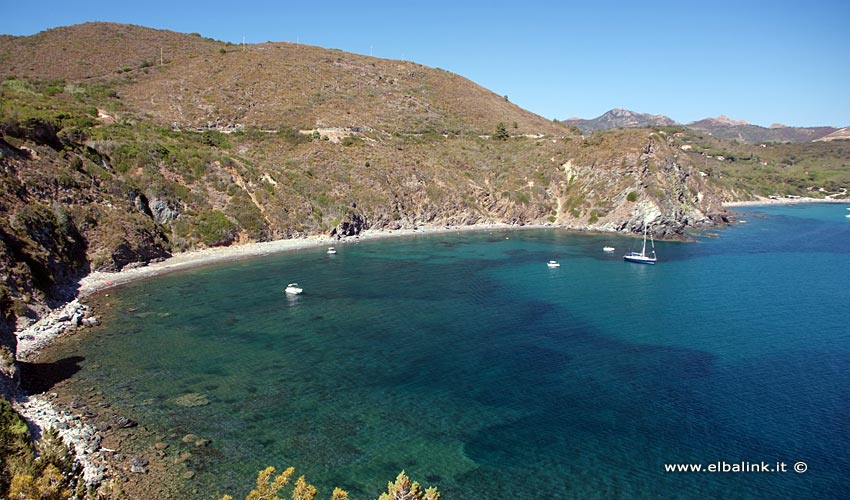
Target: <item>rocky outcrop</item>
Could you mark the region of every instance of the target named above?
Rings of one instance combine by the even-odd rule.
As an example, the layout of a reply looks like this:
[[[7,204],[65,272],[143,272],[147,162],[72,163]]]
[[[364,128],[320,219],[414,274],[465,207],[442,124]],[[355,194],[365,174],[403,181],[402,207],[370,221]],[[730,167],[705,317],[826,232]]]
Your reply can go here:
[[[147,263],[158,261],[169,257],[170,253],[164,249],[161,245],[155,243],[152,238],[143,238],[140,245],[138,240],[132,242],[127,239],[122,239],[121,243],[116,246],[112,252],[110,261],[101,266],[99,270],[111,272],[119,271],[126,268],[135,265],[143,265]]]
[[[176,219],[179,214],[179,210],[171,205],[170,202],[164,199],[155,198],[150,201],[149,207],[155,222],[159,224],[165,224]]]
[[[91,315],[91,308],[81,303],[78,299],[74,299],[63,307],[56,309],[45,315],[35,323],[17,332],[17,360],[27,360],[33,354],[51,342],[61,334],[74,328],[96,326],[100,321]]]
[[[370,227],[364,214],[358,210],[356,204],[355,204],[339,224],[331,231],[330,236],[339,238],[356,236]]]

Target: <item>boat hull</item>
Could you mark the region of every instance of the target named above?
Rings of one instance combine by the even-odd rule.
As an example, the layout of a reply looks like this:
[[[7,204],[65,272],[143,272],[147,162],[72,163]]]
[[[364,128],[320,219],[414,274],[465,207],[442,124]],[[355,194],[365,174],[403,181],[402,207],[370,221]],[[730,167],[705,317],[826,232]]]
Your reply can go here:
[[[652,257],[649,257],[638,254],[634,255],[624,255],[624,260],[628,262],[653,265],[656,264],[656,259]]]

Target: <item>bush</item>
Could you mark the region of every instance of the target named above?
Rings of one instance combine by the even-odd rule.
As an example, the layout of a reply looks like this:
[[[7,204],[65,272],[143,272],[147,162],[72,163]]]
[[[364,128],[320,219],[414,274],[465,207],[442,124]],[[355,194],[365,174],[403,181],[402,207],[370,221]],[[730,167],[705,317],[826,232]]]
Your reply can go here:
[[[627,196],[627,200],[630,202],[636,202],[638,196],[636,192],[629,192]]]
[[[14,410],[5,399],[0,399],[0,496],[6,492],[13,477],[17,474],[28,472],[29,466],[32,462],[34,457],[32,446],[29,441],[30,437],[26,423]]]
[[[34,458],[34,452],[26,423],[14,410],[6,400],[0,398],[0,497],[17,499],[62,500],[72,498],[71,490],[76,477],[72,469],[73,459],[67,446],[63,443],[54,429],[48,429],[41,441],[35,444],[40,454],[39,458]]]
[[[201,142],[205,145],[224,149],[228,149],[232,148],[232,144],[224,133],[214,130],[206,130],[201,135]]]
[[[216,210],[203,212],[197,217],[197,232],[200,239],[206,246],[215,246],[228,245],[235,239],[237,228],[235,224],[229,220],[223,212]]]
[[[345,146],[350,146],[358,144],[362,142],[363,141],[359,138],[354,136],[347,136],[340,142]]]
[[[435,487],[428,488],[423,491],[418,482],[412,482],[403,470],[393,482],[388,483],[387,491],[381,494],[378,500],[440,500],[440,494]],[[274,500],[281,500],[278,494],[290,481],[296,470],[291,466],[276,477],[274,467],[268,467],[259,473],[256,482],[256,488],[248,493],[245,500],[257,500],[261,499]],[[314,500],[318,492],[315,487],[306,482],[305,476],[301,475],[296,481],[292,490],[291,498],[301,500]],[[340,488],[335,488],[332,494],[331,500],[348,500],[348,493]],[[230,495],[224,495],[220,500],[234,500]]]
[[[295,471],[294,467],[290,467],[277,476],[275,476],[275,467],[268,467],[259,473],[256,482],[257,487],[246,496],[246,500],[282,500],[277,494],[281,490],[288,484]],[[314,500],[318,492],[314,486],[306,482],[305,476],[302,475],[297,479],[292,492],[292,498],[302,500]],[[332,500],[348,500],[348,494],[343,490],[337,488],[333,491]],[[234,500],[230,495],[225,495],[220,500]]]
[[[507,141],[510,137],[510,135],[505,124],[500,122],[496,127],[495,134],[494,132],[493,138],[496,140]]]
[[[283,138],[290,144],[295,145],[307,143],[314,139],[319,139],[320,137],[317,131],[309,135],[302,134],[298,129],[285,127],[278,130],[277,136]]]

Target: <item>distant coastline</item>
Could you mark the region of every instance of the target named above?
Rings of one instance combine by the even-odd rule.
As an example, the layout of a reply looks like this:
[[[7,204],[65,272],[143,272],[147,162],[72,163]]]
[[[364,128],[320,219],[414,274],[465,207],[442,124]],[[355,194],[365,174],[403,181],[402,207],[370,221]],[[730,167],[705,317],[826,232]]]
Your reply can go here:
[[[807,203],[825,203],[850,204],[850,199],[836,199],[830,198],[826,199],[806,197],[790,198],[769,198],[760,196],[755,200],[727,202],[722,203],[724,208],[731,208],[749,206],[780,205],[809,204]]]

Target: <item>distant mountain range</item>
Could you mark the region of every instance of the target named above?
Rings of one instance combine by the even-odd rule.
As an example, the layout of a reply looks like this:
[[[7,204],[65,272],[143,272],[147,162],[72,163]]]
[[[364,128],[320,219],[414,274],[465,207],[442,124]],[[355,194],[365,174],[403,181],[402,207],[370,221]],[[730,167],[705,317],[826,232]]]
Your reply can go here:
[[[808,142],[850,138],[850,126],[840,129],[833,127],[791,127],[779,124],[773,124],[768,128],[750,124],[742,120],[734,120],[722,115],[716,118],[708,118],[683,125],[694,130],[701,130],[719,138],[736,140],[747,143],[782,142]],[[574,124],[583,132],[588,132],[618,128],[638,128],[656,126],[667,126],[680,125],[668,116],[640,113],[622,109],[613,109],[596,118],[592,119],[571,118],[563,121],[566,125]]]
[[[668,117],[661,115],[654,115],[635,112],[623,109],[615,108],[594,119],[571,118],[563,121],[567,124],[573,124],[577,126],[584,132],[617,128],[639,128],[653,126],[668,126],[677,125],[677,122]]]

